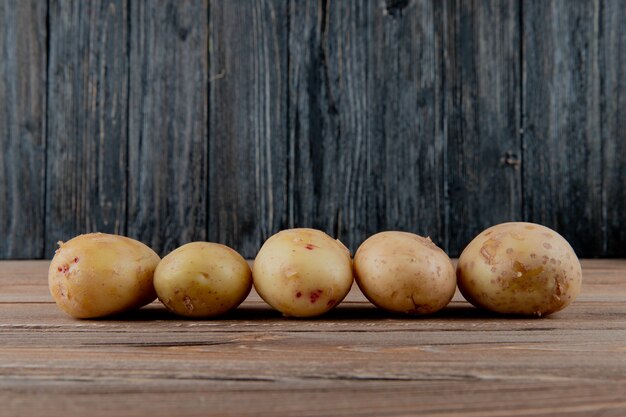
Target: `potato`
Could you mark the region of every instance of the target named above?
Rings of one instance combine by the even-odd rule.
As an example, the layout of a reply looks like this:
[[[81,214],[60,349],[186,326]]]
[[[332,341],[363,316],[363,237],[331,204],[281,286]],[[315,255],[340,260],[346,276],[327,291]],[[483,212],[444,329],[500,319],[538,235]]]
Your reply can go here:
[[[395,231],[388,231],[376,234],[368,238],[358,249],[354,258],[355,279],[363,294],[377,307],[393,312],[421,315],[433,313],[445,307],[453,297],[456,287],[456,280],[454,268],[448,256],[428,238],[405,232]]]
[[[328,311],[340,303],[350,290],[353,280],[351,257],[348,249],[339,242],[319,230],[302,228],[281,231],[268,239],[261,248],[253,264],[253,279],[255,288],[261,297],[271,306],[286,316],[307,317],[320,315]]]
[[[479,234],[462,252],[457,268],[457,276],[459,288],[466,299],[474,305],[498,313],[544,316],[563,309],[575,299],[581,289],[582,273],[580,263],[569,243],[555,231],[537,224],[516,222],[500,224],[492,227]]]
[[[78,318],[95,318],[119,313],[141,307],[153,301],[156,297],[153,285],[153,273],[160,259],[152,249],[140,242],[123,236],[99,233],[92,233],[78,236],[64,243],[59,241],[60,246],[51,262],[48,275],[49,289],[58,306],[69,315]]]
[[[221,315],[235,308],[244,301],[251,289],[252,283],[251,271],[245,259],[238,253],[227,246],[215,243],[203,242],[194,242],[183,245],[164,257],[156,269],[154,279],[154,284],[159,300],[172,312],[186,317],[205,318]]]

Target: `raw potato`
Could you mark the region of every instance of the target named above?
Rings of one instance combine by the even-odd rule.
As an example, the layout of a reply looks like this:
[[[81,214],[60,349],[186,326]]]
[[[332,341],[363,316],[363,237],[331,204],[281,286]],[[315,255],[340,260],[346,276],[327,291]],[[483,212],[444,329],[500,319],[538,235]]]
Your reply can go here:
[[[330,310],[342,301],[349,291],[353,282],[352,265],[349,250],[339,242],[319,230],[302,228],[281,231],[268,239],[261,248],[253,264],[253,274],[254,286],[261,297],[271,306],[286,316],[307,317],[320,315]]]
[[[235,308],[245,300],[252,287],[252,280],[250,268],[244,258],[234,250],[224,245],[206,242],[194,242],[182,246],[165,256],[156,269],[154,280],[154,284],[158,297],[168,310],[185,317],[205,318],[221,315]]]
[[[358,249],[354,258],[354,265],[356,282],[365,296],[377,307],[394,312],[423,315],[436,312],[446,306],[453,296],[456,288],[456,278],[454,268],[448,256],[429,239],[411,233],[395,231],[389,231],[376,234],[367,239]]]
[[[581,288],[582,274],[580,263],[569,243],[555,231],[540,225],[529,223],[504,223],[489,228],[476,237],[464,250],[460,257],[457,269],[458,285],[465,298],[474,305],[499,313],[543,316],[561,310],[574,301]]]
[[[51,262],[48,277],[50,291],[58,306],[69,315],[78,318],[96,318],[124,312],[141,307],[153,301],[156,297],[153,285],[153,273],[160,259],[152,249],[138,241],[122,236],[99,233],[79,235],[65,243],[59,242],[60,246]]]

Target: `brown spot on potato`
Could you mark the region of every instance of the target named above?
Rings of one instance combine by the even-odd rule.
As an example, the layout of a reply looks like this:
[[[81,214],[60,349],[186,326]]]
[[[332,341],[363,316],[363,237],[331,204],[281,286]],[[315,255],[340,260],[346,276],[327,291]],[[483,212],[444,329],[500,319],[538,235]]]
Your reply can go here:
[[[480,254],[486,260],[488,264],[492,264],[497,253],[497,250],[501,243],[501,242],[495,239],[491,238],[484,243],[480,250]]]
[[[512,254],[514,252],[513,248],[507,248],[506,251],[507,254]]]
[[[183,303],[185,307],[190,313],[193,312],[194,308],[194,306],[190,298],[191,297],[185,296],[183,299]]]
[[[544,242],[542,246],[546,249],[551,249],[552,247],[548,242]]]
[[[536,228],[535,227],[531,225],[526,225],[528,226],[523,227],[528,230],[532,230]]]

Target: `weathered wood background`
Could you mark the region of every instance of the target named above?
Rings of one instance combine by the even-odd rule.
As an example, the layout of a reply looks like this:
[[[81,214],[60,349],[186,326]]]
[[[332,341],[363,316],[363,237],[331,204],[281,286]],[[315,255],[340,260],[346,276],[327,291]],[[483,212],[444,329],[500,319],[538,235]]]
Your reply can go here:
[[[375,0],[160,1],[134,0],[0,0],[0,258],[39,258],[52,256],[56,241],[94,230],[130,235],[147,243],[163,254],[184,242],[206,239],[226,243],[252,258],[266,237],[283,227],[308,226],[324,229],[354,249],[368,235],[383,229],[403,229],[427,235],[455,256],[472,237],[490,224],[511,220],[528,220],[551,226],[568,238],[580,256],[626,256],[626,31],[626,0],[549,1]]]

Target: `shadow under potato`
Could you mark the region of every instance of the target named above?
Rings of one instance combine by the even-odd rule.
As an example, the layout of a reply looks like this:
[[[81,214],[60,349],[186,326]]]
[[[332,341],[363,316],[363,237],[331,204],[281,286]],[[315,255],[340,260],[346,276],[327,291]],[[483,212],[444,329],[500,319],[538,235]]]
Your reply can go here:
[[[188,322],[197,321],[279,321],[283,320],[304,322],[311,321],[335,321],[352,320],[367,321],[398,320],[402,321],[457,320],[516,320],[541,319],[536,316],[510,315],[498,314],[474,307],[464,302],[454,302],[438,312],[428,315],[408,315],[389,312],[365,303],[348,303],[343,304],[321,316],[304,318],[286,317],[279,312],[264,304],[259,303],[255,306],[246,305],[221,316],[210,318],[188,318],[176,315],[170,312],[162,306],[156,303],[137,310],[97,319],[103,321],[151,321],[164,320]],[[541,318],[542,320],[553,316]]]

